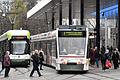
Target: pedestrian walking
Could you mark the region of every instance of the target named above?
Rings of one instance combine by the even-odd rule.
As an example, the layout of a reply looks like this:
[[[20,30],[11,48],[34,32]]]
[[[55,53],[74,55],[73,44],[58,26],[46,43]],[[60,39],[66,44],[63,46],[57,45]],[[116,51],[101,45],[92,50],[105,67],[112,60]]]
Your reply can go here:
[[[119,53],[117,49],[115,49],[113,53],[112,58],[114,66],[114,70],[115,69],[119,68],[119,62],[118,64],[119,57]]]
[[[44,50],[43,52],[42,47],[39,51],[39,55],[40,63],[40,70],[43,70],[42,65],[43,65],[44,57]]]
[[[11,53],[8,51],[6,51],[6,53],[4,57],[4,62],[3,62],[5,69],[5,76],[3,77],[8,77],[8,76],[10,69],[10,61],[11,63],[9,55]]]
[[[31,59],[32,57],[33,67],[33,68],[30,74],[30,76],[31,78],[34,72],[34,71],[38,71],[37,72],[40,78],[41,74],[38,67],[39,65],[39,59],[38,50],[35,50],[35,52],[32,56]]]

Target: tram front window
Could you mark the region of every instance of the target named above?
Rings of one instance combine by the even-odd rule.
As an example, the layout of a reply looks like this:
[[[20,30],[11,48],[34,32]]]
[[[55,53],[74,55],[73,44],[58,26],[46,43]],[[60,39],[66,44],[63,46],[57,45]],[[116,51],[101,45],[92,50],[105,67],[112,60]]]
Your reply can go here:
[[[86,43],[85,45],[86,39],[82,37],[83,38],[73,37],[59,37],[59,43],[60,55],[70,55],[68,54],[73,55],[84,55],[85,51],[85,47]]]
[[[27,46],[27,42],[25,41],[13,41],[11,42],[12,44],[11,48],[12,46],[12,53],[15,54],[24,54],[26,52]]]

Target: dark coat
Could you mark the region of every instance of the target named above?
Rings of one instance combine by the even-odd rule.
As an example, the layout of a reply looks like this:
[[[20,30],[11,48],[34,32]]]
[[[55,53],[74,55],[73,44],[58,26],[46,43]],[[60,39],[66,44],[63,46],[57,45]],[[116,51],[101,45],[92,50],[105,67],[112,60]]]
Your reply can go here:
[[[41,53],[40,51],[39,56],[40,61],[44,61],[44,56],[42,52]]]
[[[100,57],[99,51],[97,50],[95,50],[94,53],[95,59],[99,59]]]
[[[33,55],[32,55],[31,59],[32,57],[33,67],[38,67],[39,65],[39,57],[37,53],[36,53]]]
[[[112,58],[113,62],[117,60],[119,60],[119,56],[118,52],[114,52],[112,56]]]

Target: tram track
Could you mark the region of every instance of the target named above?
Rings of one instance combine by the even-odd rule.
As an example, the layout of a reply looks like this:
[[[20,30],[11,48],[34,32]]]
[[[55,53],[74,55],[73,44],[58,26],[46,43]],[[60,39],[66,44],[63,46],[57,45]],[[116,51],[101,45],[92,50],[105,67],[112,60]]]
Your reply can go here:
[[[73,75],[72,75],[64,79],[61,80],[68,80],[80,74],[75,74]],[[90,78],[96,80],[100,80],[100,79],[93,77],[81,74],[83,75],[80,75],[88,78]]]
[[[96,75],[101,77],[110,79],[115,80],[120,80],[112,77],[111,77],[99,74],[98,73],[88,72],[88,73]],[[98,80],[100,80],[99,78]]]
[[[75,76],[75,74],[67,78],[66,78],[62,80],[67,80]]]
[[[87,78],[89,78],[95,80],[103,80],[101,79],[106,78],[112,80],[120,80],[115,78],[102,75],[93,73],[91,73],[89,74],[93,74],[99,77],[103,77],[100,79],[96,78],[98,77],[93,77],[85,74],[81,74],[81,76],[83,76]],[[68,80],[72,78],[73,77],[77,76],[78,74],[74,75],[73,75],[62,80]]]
[[[24,68],[28,70],[24,72],[18,69],[19,68],[14,68],[16,73],[17,70],[20,74],[17,75],[21,75],[25,74],[31,70],[27,68]]]
[[[97,73],[89,72],[85,74],[74,74],[70,76],[61,80],[68,80],[76,76],[79,76],[79,75],[86,77],[86,78],[89,78],[94,80],[101,80],[105,78],[109,80],[110,79],[110,80],[119,80],[120,79],[114,78],[115,77],[105,76],[105,75],[102,75]],[[93,74],[94,76],[91,76],[91,75],[87,75],[87,74]],[[94,76],[98,76],[98,77],[94,77]],[[59,76],[56,76],[56,77],[59,77]],[[98,78],[98,77],[101,77],[101,78]],[[51,80],[51,79],[48,79],[48,80]],[[79,78],[80,78],[80,77]],[[53,79],[53,78],[52,79]]]

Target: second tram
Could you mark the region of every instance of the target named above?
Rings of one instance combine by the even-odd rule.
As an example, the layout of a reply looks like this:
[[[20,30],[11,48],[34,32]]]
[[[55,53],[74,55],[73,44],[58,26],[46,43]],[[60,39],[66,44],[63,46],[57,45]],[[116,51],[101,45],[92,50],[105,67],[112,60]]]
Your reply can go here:
[[[83,27],[79,26],[58,26],[60,27],[56,29],[56,30],[45,33],[43,33],[31,36],[31,40],[32,48],[34,49],[43,48],[45,55],[45,64],[50,65],[55,67],[57,71],[88,71],[89,69],[89,59],[87,57],[87,53],[88,37],[88,27],[87,29],[84,25]]]
[[[0,44],[1,48],[0,46],[1,56],[3,55],[3,56],[5,55],[5,51],[9,50],[10,52],[11,66],[29,66],[30,64],[30,32],[27,30],[10,30],[4,33],[4,34],[0,36]]]

